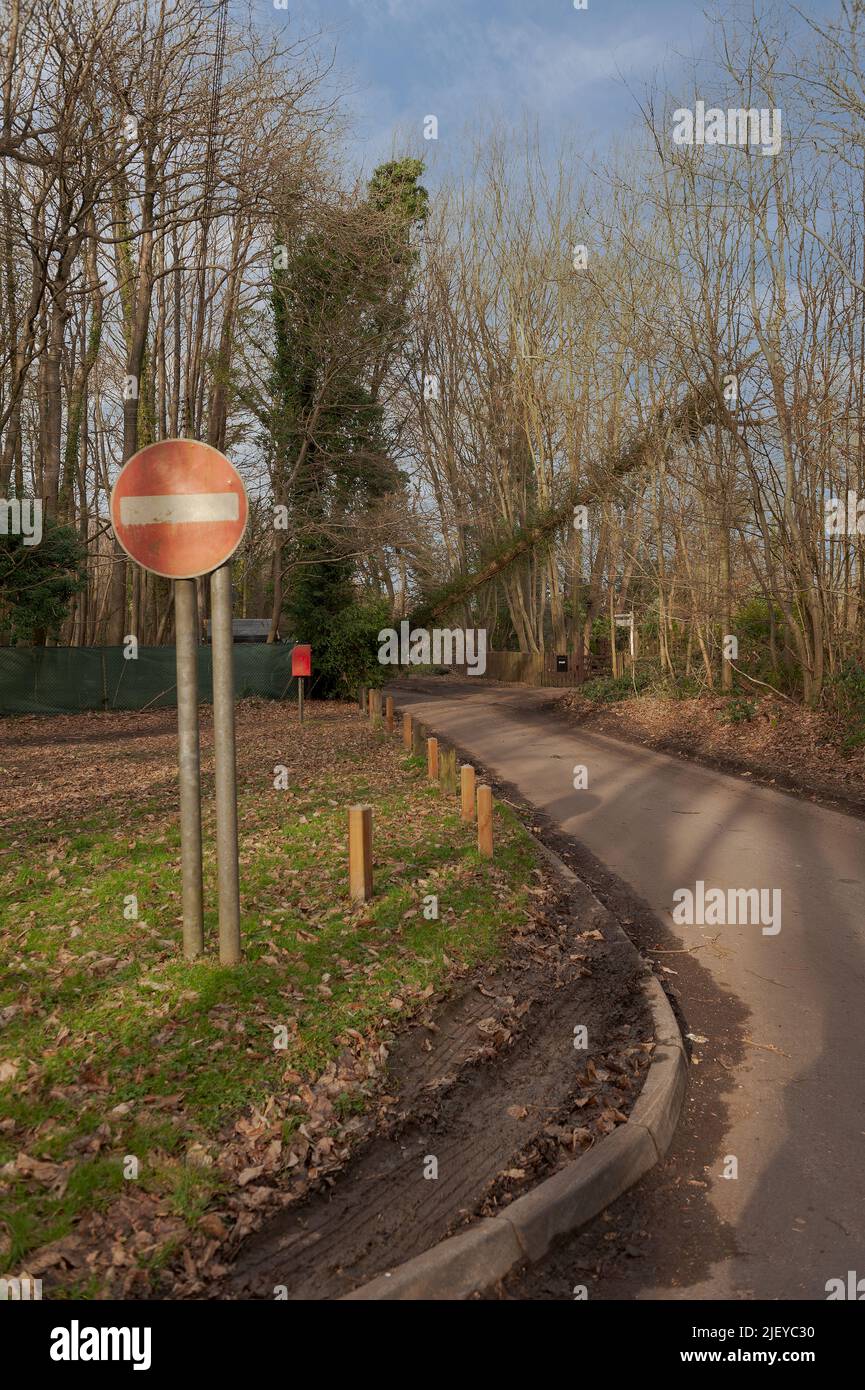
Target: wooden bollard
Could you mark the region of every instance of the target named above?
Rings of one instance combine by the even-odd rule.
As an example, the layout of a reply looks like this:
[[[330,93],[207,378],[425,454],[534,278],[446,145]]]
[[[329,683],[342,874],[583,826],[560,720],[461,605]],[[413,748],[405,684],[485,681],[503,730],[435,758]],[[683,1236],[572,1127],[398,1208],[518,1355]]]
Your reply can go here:
[[[412,717],[409,713],[403,713],[403,742],[405,750],[411,752],[413,742],[412,727],[413,722]]]
[[[359,706],[362,713],[366,713],[367,703],[367,688],[365,685],[361,685],[359,689]]]
[[[475,817],[475,807],[476,787],[475,770],[473,766],[464,764],[461,769],[460,777],[461,785],[461,819],[467,823],[471,823]]]
[[[351,902],[357,903],[369,900],[373,892],[372,859],[372,807],[367,805],[356,805],[349,808],[349,890]]]
[[[382,720],[381,711],[381,691],[371,689],[369,692],[369,716],[372,727],[376,729],[381,727]]]
[[[412,751],[415,756],[420,757],[425,757],[426,741],[426,729],[422,722],[418,720],[413,720],[412,727]]]
[[[394,706],[393,697],[387,695],[386,700],[386,721],[387,731],[392,734],[394,731]]]
[[[430,736],[427,740],[427,767],[429,780],[434,781],[438,780],[439,765],[438,742],[437,738]]]
[[[455,796],[457,789],[457,775],[456,752],[452,747],[441,750],[439,776],[441,785],[444,791]]]
[[[479,784],[477,788],[477,815],[478,849],[481,856],[491,858],[493,854],[493,823],[492,792],[490,787],[486,784]]]

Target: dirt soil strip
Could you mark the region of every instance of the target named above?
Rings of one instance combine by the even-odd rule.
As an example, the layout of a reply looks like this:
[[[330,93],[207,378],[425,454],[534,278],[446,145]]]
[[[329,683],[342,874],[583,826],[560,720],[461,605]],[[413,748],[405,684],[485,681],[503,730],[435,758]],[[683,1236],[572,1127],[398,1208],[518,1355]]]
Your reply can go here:
[[[245,1242],[218,1293],[223,1298],[271,1298],[281,1285],[290,1299],[337,1298],[427,1250],[478,1216],[493,1215],[543,1176],[555,1171],[623,1125],[645,1078],[652,1049],[652,1020],[640,982],[646,967],[611,917],[581,884],[561,882],[533,931],[516,938],[503,966],[477,972],[441,1010],[404,1033],[392,1050],[388,1096],[379,1115],[378,1129],[331,1185],[285,1211]],[[588,1051],[574,1049],[574,1029],[581,1024],[588,1029]],[[431,1158],[437,1160],[437,1178],[424,1177]]]
[[[685,1096],[688,1067],[684,1041],[664,990],[652,974],[646,974],[642,987],[653,1019],[654,1045],[650,1066],[642,1089],[625,1122],[585,1154],[568,1163],[504,1209],[492,1220],[483,1220],[346,1296],[357,1301],[452,1299],[478,1298],[494,1287],[498,1293],[508,1276],[520,1276],[604,1210],[663,1158],[674,1135]],[[642,964],[634,947],[625,940],[622,945]],[[560,873],[574,878],[569,869],[559,861]],[[588,891],[575,879],[579,892]]]

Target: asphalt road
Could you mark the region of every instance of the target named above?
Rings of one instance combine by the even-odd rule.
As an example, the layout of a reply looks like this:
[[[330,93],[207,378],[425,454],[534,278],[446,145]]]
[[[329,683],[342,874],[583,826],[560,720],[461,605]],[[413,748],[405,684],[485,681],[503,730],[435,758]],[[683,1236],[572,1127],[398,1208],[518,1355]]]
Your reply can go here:
[[[611,1264],[606,1296],[649,1298],[825,1299],[827,1280],[865,1274],[865,822],[773,790],[569,725],[548,709],[544,692],[432,680],[393,686],[398,701],[483,764],[583,849],[588,878],[624,911],[639,945],[666,967],[694,1045],[691,1093],[669,1163],[627,1198],[627,1228],[650,1239],[623,1275]],[[759,923],[674,925],[675,892],[700,882],[708,888],[770,890],[780,890],[781,930],[769,935]],[[574,790],[574,767],[587,769],[588,787]]]

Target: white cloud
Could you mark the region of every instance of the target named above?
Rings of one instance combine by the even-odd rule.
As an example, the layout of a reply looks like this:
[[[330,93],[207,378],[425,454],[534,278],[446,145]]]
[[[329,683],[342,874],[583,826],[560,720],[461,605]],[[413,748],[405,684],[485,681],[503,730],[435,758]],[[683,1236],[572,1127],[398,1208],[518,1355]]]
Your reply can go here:
[[[358,12],[366,19],[375,24],[385,20],[416,21],[425,13],[438,6],[441,0],[348,0],[349,8]]]

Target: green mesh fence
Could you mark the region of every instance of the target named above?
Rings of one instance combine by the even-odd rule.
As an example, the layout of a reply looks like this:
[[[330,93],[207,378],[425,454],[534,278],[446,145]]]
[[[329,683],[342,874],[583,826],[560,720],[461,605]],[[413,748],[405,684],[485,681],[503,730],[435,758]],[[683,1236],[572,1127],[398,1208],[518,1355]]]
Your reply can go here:
[[[137,658],[125,659],[123,646],[83,648],[52,648],[30,647],[0,648],[0,713],[60,714],[104,709],[138,710],[176,706],[175,652],[173,647],[139,648]],[[234,651],[236,697],[257,696],[280,699],[296,696],[296,681],[291,678],[291,647],[287,645],[235,643]],[[202,644],[198,650],[199,694],[202,702],[212,701],[212,649]]]

